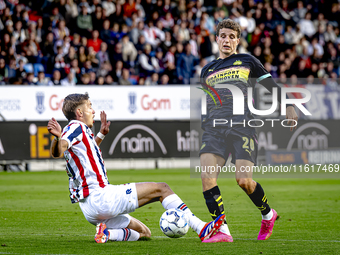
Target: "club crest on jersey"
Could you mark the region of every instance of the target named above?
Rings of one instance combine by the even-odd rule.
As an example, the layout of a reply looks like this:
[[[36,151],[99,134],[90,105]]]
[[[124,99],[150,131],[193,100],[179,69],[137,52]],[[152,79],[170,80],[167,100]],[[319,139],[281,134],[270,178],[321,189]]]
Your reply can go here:
[[[242,61],[238,60],[234,62],[233,65],[241,65],[242,63]]]
[[[132,190],[131,189],[127,189],[126,192],[127,195],[132,193]]]

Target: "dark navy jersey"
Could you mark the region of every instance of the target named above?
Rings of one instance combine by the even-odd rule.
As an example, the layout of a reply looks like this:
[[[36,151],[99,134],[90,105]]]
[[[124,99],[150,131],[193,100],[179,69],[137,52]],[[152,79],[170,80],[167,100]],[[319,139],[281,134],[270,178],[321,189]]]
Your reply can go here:
[[[207,115],[202,118],[202,128],[205,129],[212,126],[213,119],[226,119],[229,123],[219,127],[222,128],[226,128],[230,129],[230,119],[233,123],[247,121],[254,118],[249,110],[247,100],[247,87],[254,87],[256,83],[266,78],[271,76],[258,59],[251,55],[247,54],[234,54],[224,59],[219,58],[209,63],[202,69],[201,76],[201,82],[210,86],[213,87],[217,84],[228,84],[236,86],[241,89],[244,95],[244,115],[233,115],[233,104],[232,95],[229,89],[219,88],[216,90],[222,101],[222,107],[216,95],[210,91],[214,97],[216,102],[216,106],[213,99],[207,94]],[[252,127],[253,131],[244,131],[243,125],[238,126],[233,124],[232,128],[244,133],[248,133],[249,134],[255,132]]]

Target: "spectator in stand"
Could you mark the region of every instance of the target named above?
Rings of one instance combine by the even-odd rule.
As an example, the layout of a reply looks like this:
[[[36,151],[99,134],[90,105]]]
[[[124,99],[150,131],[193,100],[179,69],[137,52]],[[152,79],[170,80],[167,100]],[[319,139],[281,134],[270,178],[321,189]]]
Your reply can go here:
[[[101,76],[105,77],[106,76],[112,71],[112,67],[109,61],[104,61],[106,62],[103,62],[100,66],[97,71],[97,76]]]
[[[24,67],[25,64],[23,60],[21,58],[18,62],[19,66],[16,70],[16,78],[25,79],[26,79],[27,75],[27,73]],[[3,68],[1,66],[1,58],[0,61],[0,73]],[[1,79],[1,73],[0,75],[0,81]]]
[[[89,47],[88,50],[87,60],[91,61],[91,64],[95,69],[98,68],[99,64],[99,61],[96,56],[97,53],[94,51],[93,47]]]
[[[110,28],[110,22],[107,18],[103,23],[103,27],[100,31],[100,38],[110,46],[115,44],[115,42],[112,36],[112,34]]]
[[[110,37],[111,37],[115,44],[119,42],[121,38],[121,36],[122,36],[120,31],[119,30],[119,25],[118,23],[114,23],[112,27],[111,33]]]
[[[80,4],[81,10],[81,12],[79,16],[78,14],[77,21],[77,32],[81,35],[86,37],[90,37],[91,33],[93,29],[92,20],[92,16],[88,14],[88,11],[86,5],[83,3]]]
[[[130,42],[128,34],[122,37],[122,57],[124,62],[129,64],[127,65],[134,68],[136,58],[137,56],[137,51],[135,47],[132,42]]]
[[[165,74],[164,73],[161,77],[159,86],[160,85],[169,85],[169,76]]]
[[[104,85],[105,81],[105,78],[102,76],[98,76],[95,84],[100,85]]]
[[[162,24],[164,28],[165,29],[167,30],[172,29],[170,28],[174,26],[174,20],[172,16],[171,12],[169,12],[165,14],[165,17],[162,17],[161,20]]]
[[[74,20],[75,20],[78,15],[78,10],[77,5],[72,1],[74,0],[66,0],[66,3],[65,7],[66,11],[65,16],[66,23],[73,25],[72,24]]]
[[[19,19],[15,24],[15,26],[12,36],[14,36],[19,43],[23,43],[26,39],[26,36],[25,31],[22,27],[22,23]]]
[[[108,85],[116,85],[116,84],[113,79],[111,75],[107,75],[105,78],[105,84]]]
[[[96,30],[100,31],[101,30],[103,26],[103,22],[104,20],[102,7],[101,5],[97,5],[95,8],[95,10],[92,14],[92,19],[93,29]]]
[[[121,61],[117,61],[115,65],[115,71],[113,71],[111,75],[113,79],[114,82],[118,83],[120,78],[121,78],[123,70],[123,62]]]
[[[124,68],[122,74],[122,75],[118,82],[119,85],[132,85],[130,78],[130,71],[128,69]]]
[[[61,76],[60,71],[56,70],[54,70],[52,79],[49,83],[48,85],[56,86],[61,85],[61,80],[60,82]]]
[[[122,61],[123,62],[122,48],[122,44],[121,43],[117,43],[115,47],[115,51],[111,58],[111,63],[115,63],[119,61]],[[126,64],[128,63],[123,63]]]
[[[33,73],[28,73],[26,79],[27,80],[24,80],[23,84],[26,85],[35,85],[35,81],[34,83],[35,78]]]
[[[109,15],[111,16],[109,17],[111,22],[113,23],[114,22],[118,22],[116,23],[121,24],[125,23],[124,15],[124,11],[122,5],[123,4],[119,1],[117,1],[116,4],[116,10],[113,14]]]
[[[144,53],[139,56],[140,73],[147,77],[149,76],[156,71],[157,72],[159,72],[160,69],[157,62],[156,58],[151,56],[151,46],[150,44],[146,44],[144,48]]]
[[[311,20],[311,13],[307,12],[304,19],[301,19],[298,24],[302,33],[310,38],[316,33],[316,31],[313,22]]]
[[[146,78],[145,83],[145,85],[149,86],[152,85],[150,86],[158,85],[159,76],[158,73],[153,73],[151,76],[150,78],[150,76]]]
[[[88,47],[93,47],[93,50],[97,53],[100,49],[100,48],[102,41],[103,40],[99,39],[99,32],[96,30],[95,29],[92,33],[92,38],[87,41],[87,47],[90,48]]]
[[[304,6],[303,1],[298,1],[297,4],[297,6],[293,11],[291,15],[293,19],[294,22],[297,23],[301,20],[305,18],[307,11],[307,10]]]
[[[157,61],[158,67],[159,65],[159,69],[158,73],[161,74],[164,72],[166,64],[165,65],[165,61],[163,57],[163,52],[161,48],[157,48],[156,51],[156,55],[155,57]]]
[[[207,60],[205,59],[201,59],[198,65],[195,66],[195,71],[194,78],[198,80],[199,78],[200,80],[201,72],[203,68],[207,63]]]
[[[138,44],[139,37],[143,35],[144,37],[144,21],[139,21],[137,25],[137,27],[135,27],[130,31],[130,35],[131,39],[134,44]]]
[[[177,62],[177,72],[179,80],[184,84],[190,84],[190,78],[194,78],[193,77],[195,71],[194,68],[198,62],[197,58],[191,54],[191,46],[190,44],[186,44],[185,49],[185,53],[182,53],[179,58]]]
[[[85,63],[87,59],[87,56],[85,51],[85,47],[83,46],[82,45],[79,49],[78,54],[78,58],[80,68],[81,66],[82,68]]]
[[[4,58],[0,58],[0,81],[3,81],[8,78],[8,67],[6,65],[5,60]]]
[[[65,26],[65,20],[60,20],[58,24],[58,27],[54,29],[53,28],[54,39],[57,40],[61,40],[65,37],[70,35],[69,29]]]
[[[69,49],[68,54],[66,54],[64,59],[66,64],[68,64],[69,65],[73,60],[77,58],[76,52],[74,47],[72,45]]]
[[[173,44],[171,33],[168,31],[166,31],[165,34],[165,40],[162,41],[159,47],[164,51],[162,52],[168,52],[169,49]]]
[[[90,81],[90,74],[86,73],[84,73],[81,77],[81,79],[78,84],[79,85],[89,85]]]
[[[106,13],[107,17],[108,17],[114,13],[115,13],[116,9],[115,4],[114,5],[113,0],[107,0],[102,2],[102,6],[106,11]]]
[[[72,72],[75,78],[75,82],[78,83],[76,82],[80,79],[81,69],[79,67],[78,63],[78,59],[73,59],[71,62],[70,68],[69,72]]]
[[[144,34],[146,41],[146,43],[150,44],[154,49],[160,42],[158,38],[156,36],[156,29],[154,25],[152,20],[151,19],[148,23],[148,25],[144,27]]]
[[[81,72],[82,74],[87,73],[93,72],[94,71],[92,65],[91,61],[90,60],[86,60],[83,67],[81,68]]]
[[[76,52],[78,52],[80,45],[81,47],[81,41],[80,43],[81,38],[79,34],[75,33],[74,35],[73,33],[73,38],[70,44],[71,44],[72,47],[74,47]]]
[[[22,51],[24,51],[27,57],[28,56],[30,58],[30,62],[35,63],[33,62],[37,62],[38,56],[40,52],[40,47],[38,43],[36,42],[35,37],[35,33],[31,33],[30,32],[28,40],[27,38],[22,45]]]
[[[145,77],[139,77],[138,82],[138,84],[136,85],[142,86],[146,85],[145,82]]]
[[[45,73],[41,71],[41,72],[38,73],[38,79],[36,83],[35,84],[35,85],[44,86],[52,86],[52,84],[48,81],[50,81],[49,78],[45,77]]]
[[[123,15],[124,19],[129,26],[131,26],[132,22],[131,17],[133,13],[137,12],[136,5],[136,4],[134,0],[127,0],[123,6]]]
[[[105,62],[108,61],[109,63],[109,55],[107,51],[107,44],[104,42],[102,42],[100,47],[100,51],[96,54],[96,58],[97,58],[99,62],[97,63],[100,65]]]
[[[89,71],[90,79],[89,85],[95,85],[96,83],[96,79],[97,81],[96,77],[96,73],[93,69],[90,73]]]

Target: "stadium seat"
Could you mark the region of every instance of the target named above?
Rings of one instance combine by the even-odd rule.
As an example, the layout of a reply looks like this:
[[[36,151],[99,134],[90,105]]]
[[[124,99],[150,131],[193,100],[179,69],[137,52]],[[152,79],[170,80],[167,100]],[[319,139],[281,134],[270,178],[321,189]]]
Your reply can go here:
[[[34,68],[32,63],[28,63],[24,65],[24,69],[26,73],[33,73],[34,72]]]
[[[34,75],[36,78],[39,72],[45,72],[45,69],[43,65],[39,63],[35,63],[34,66]]]

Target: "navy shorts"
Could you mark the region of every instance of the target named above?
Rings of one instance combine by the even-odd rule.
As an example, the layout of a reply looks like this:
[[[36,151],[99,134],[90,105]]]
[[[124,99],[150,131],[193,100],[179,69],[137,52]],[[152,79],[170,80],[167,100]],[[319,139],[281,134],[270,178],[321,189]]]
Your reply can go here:
[[[200,150],[199,155],[206,153],[211,153],[219,156],[223,158],[227,161],[230,154],[232,155],[232,160],[231,162],[235,164],[236,159],[242,159],[252,161],[256,166],[256,162],[258,150],[258,144],[256,134],[252,135],[246,135],[230,129],[230,132],[222,132],[225,131],[216,129],[213,131],[204,131],[202,138],[202,145]]]

